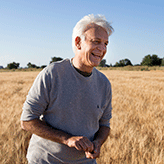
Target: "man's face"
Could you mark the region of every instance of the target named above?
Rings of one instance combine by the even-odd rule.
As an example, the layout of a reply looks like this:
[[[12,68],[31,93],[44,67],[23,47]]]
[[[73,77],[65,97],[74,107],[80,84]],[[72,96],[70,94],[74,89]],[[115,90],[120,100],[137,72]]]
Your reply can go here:
[[[96,25],[92,27],[90,27],[87,31],[86,30],[84,34],[85,36],[85,40],[83,41],[81,41],[81,51],[80,55],[82,63],[86,66],[91,68],[99,65],[101,61],[105,55],[107,50],[108,40],[108,35],[106,31],[101,27]]]

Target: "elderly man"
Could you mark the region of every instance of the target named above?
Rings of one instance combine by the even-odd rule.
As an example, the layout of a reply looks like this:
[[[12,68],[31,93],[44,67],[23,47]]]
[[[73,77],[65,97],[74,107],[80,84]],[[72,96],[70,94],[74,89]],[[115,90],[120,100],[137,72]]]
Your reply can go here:
[[[24,104],[21,119],[21,125],[23,129],[29,131],[33,134],[28,147],[27,157],[29,164],[58,164],[62,163],[77,164],[96,164],[96,159],[100,153],[100,148],[109,135],[110,128],[111,110],[112,110],[111,103],[112,96],[111,93],[111,85],[107,78],[95,68],[103,58],[107,51],[108,37],[112,34],[113,30],[110,24],[106,21],[105,17],[99,15],[95,16],[93,14],[84,17],[78,22],[74,28],[72,38],[72,43],[75,56],[71,60],[67,59],[59,62],[52,63],[42,71],[40,73],[35,80],[34,83],[29,92],[26,100]]]

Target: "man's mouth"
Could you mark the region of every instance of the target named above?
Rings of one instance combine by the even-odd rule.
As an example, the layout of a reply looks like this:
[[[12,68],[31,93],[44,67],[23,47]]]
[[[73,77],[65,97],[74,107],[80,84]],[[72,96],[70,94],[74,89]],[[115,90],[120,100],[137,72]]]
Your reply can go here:
[[[98,55],[97,55],[93,53],[91,53],[93,56],[101,58],[100,57],[102,56]]]

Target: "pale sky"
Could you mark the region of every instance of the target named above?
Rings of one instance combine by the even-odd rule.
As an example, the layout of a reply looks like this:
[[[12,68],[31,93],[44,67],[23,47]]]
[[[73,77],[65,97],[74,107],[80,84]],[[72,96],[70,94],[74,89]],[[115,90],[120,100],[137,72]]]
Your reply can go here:
[[[8,63],[17,62],[15,63],[20,63],[20,67],[26,67],[28,62],[30,62],[39,66],[44,65],[48,65],[52,57],[72,58],[74,55],[71,44],[72,40],[72,30],[76,23],[84,16],[90,14],[100,14],[105,15],[106,19],[111,22],[115,31],[110,38],[110,43],[108,46],[108,51],[105,57],[107,64],[114,64],[122,59],[128,58],[134,64],[140,64],[144,56],[151,54],[157,54],[160,58],[164,58],[164,0],[158,0],[153,1],[147,0],[81,0],[7,0],[0,0],[0,65],[6,67]]]

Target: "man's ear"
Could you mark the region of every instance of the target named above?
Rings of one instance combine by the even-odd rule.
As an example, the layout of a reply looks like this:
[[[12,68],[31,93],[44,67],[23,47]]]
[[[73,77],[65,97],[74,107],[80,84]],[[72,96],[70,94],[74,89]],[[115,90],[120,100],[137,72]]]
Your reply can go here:
[[[79,51],[81,48],[81,39],[78,35],[75,39],[75,45]]]

